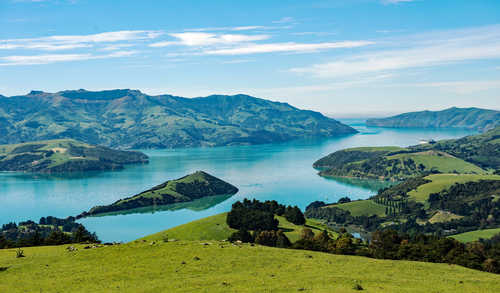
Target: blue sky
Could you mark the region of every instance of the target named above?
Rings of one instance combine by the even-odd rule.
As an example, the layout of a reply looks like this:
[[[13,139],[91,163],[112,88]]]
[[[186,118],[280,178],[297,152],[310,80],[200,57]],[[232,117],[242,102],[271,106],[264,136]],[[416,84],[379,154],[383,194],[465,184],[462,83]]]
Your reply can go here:
[[[170,94],[190,97],[220,94],[244,93],[330,114],[336,117],[359,116],[373,116],[428,109],[441,109],[452,106],[471,106],[500,109],[500,0],[407,0],[269,1],[153,1],[29,0],[0,0],[0,94],[8,96],[26,93],[33,89],[54,92],[59,90],[84,88],[91,90],[118,88],[138,89],[149,94]]]

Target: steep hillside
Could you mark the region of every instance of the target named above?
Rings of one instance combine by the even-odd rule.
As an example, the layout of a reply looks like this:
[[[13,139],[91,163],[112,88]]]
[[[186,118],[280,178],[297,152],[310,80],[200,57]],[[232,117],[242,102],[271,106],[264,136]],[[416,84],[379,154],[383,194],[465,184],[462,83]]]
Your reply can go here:
[[[486,292],[498,292],[500,288],[500,275],[482,272],[455,265],[427,263],[411,261],[380,260],[354,256],[336,255],[318,252],[246,245],[234,246],[225,242],[210,241],[140,242],[84,250],[85,245],[75,245],[76,251],[67,251],[68,245],[24,248],[25,258],[15,258],[15,249],[0,250],[0,291],[12,293],[23,292],[120,292],[359,292],[353,288],[359,284],[366,292]]]
[[[481,131],[488,130],[500,125],[500,111],[475,108],[458,108],[454,107],[440,111],[426,111],[406,113],[386,118],[374,119],[370,119],[366,121],[368,126],[407,128],[415,127],[422,128],[463,128],[480,130]]]
[[[125,164],[142,163],[148,163],[148,157],[141,152],[114,150],[106,147],[91,145],[70,139],[61,139],[57,140],[41,141],[20,144],[0,145],[0,171],[15,171],[49,173],[76,172],[99,170],[111,170],[122,169]]]
[[[78,216],[77,218],[127,210],[135,209],[152,206],[159,206],[179,203],[190,202],[201,198],[225,195],[232,195],[238,192],[237,188],[230,184],[202,171],[198,171],[194,173],[175,180],[170,180],[163,183],[150,189],[133,196],[119,200],[112,204],[104,206],[97,206],[92,208],[89,212],[85,212]]]
[[[413,177],[433,173],[482,174],[500,169],[500,127],[496,127],[482,134],[464,137],[465,138],[446,140],[404,148],[394,147],[368,147],[354,148],[337,151],[322,158],[312,165],[319,170],[321,176],[332,177],[338,176],[380,179],[402,180]]]
[[[226,96],[218,95],[191,99],[168,95],[150,96],[135,90],[114,90],[95,92],[79,90],[53,93],[34,91],[24,96],[0,97],[0,143],[17,143],[30,140],[40,140],[64,138],[73,138],[89,143],[122,148],[164,148],[253,144],[279,142],[306,137],[328,137],[356,133],[354,129],[319,113],[297,109],[285,103],[273,102],[244,95]]]

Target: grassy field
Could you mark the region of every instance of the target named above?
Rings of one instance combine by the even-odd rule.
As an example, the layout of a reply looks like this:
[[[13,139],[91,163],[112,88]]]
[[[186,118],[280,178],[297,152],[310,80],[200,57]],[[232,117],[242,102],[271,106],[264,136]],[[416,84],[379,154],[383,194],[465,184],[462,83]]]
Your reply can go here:
[[[63,246],[24,248],[26,258],[15,258],[15,249],[0,250],[0,292],[16,293],[21,292],[301,292],[360,292],[353,289],[354,284],[360,284],[366,292],[500,292],[500,276],[452,265],[402,261],[380,260],[354,256],[335,255],[316,252],[245,245],[234,246],[225,242],[210,241],[206,243],[199,241],[159,242],[152,245],[148,242],[138,241],[133,243],[85,250],[82,245],[77,245],[78,250],[70,252]]]
[[[479,167],[475,165],[465,161],[459,158],[453,157],[444,153],[440,156],[436,155],[440,152],[424,152],[426,153],[406,154],[400,154],[392,156],[386,157],[389,159],[399,159],[403,160],[412,159],[415,163],[417,165],[421,164],[425,166],[427,170],[435,169],[442,173],[453,173],[455,170],[459,173],[463,173],[468,174],[472,173],[479,174],[486,174],[487,172]]]
[[[495,235],[500,233],[500,228],[495,228],[497,229],[492,229],[478,230],[464,233],[458,234],[451,236],[450,237],[454,238],[459,241],[464,242],[470,242],[479,240],[480,238],[487,239],[488,239]]]
[[[149,241],[162,241],[166,235],[169,239],[184,240],[216,240],[218,241],[225,240],[236,230],[229,227],[226,222],[226,217],[227,213],[224,213],[205,218],[182,225],[154,234],[141,239]],[[299,239],[302,230],[305,226],[299,226],[289,222],[283,217],[276,217],[279,221],[279,228],[283,229],[287,237],[293,242]],[[316,220],[307,219],[306,226],[312,229],[315,234],[327,228]],[[329,231],[332,236],[336,235],[333,231]]]
[[[411,190],[408,194],[417,201],[424,202],[428,199],[428,197],[431,193],[435,193],[448,188],[457,183],[464,183],[469,181],[490,180],[500,180],[500,175],[486,175],[464,174],[433,174],[424,178],[431,180],[432,182],[419,186],[416,190]]]
[[[378,204],[371,200],[361,200],[357,201],[353,201],[348,203],[332,205],[334,206],[348,211],[354,216],[360,216],[364,215],[367,216],[376,215],[381,216],[385,216],[385,206]]]

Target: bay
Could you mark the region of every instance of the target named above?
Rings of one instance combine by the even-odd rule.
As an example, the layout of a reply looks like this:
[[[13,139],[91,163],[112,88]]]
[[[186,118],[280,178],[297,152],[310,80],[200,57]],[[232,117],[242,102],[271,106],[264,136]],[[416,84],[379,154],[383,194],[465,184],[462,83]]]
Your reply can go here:
[[[342,121],[354,127],[361,132],[353,135],[326,139],[300,140],[279,144],[160,150],[143,150],[150,158],[150,164],[129,166],[120,171],[62,175],[41,175],[14,173],[0,173],[0,224],[31,219],[36,220],[43,216],[67,217],[76,215],[96,205],[108,204],[124,197],[130,196],[170,179],[175,179],[198,170],[203,170],[238,187],[240,191],[232,197],[220,197],[169,207],[158,207],[154,209],[143,209],[130,213],[82,219],[82,223],[91,231],[95,231],[102,241],[129,241],[197,219],[227,211],[235,201],[245,198],[255,198],[261,200],[273,199],[288,205],[296,205],[303,209],[311,202],[317,200],[333,202],[346,195],[353,199],[364,199],[374,194],[380,188],[384,186],[383,182],[365,180],[329,179],[320,177],[312,166],[314,161],[329,153],[343,148],[363,146],[405,146],[417,144],[420,139],[440,139],[455,138],[476,133],[468,130],[452,129],[397,129],[366,127],[362,121],[350,119]]]

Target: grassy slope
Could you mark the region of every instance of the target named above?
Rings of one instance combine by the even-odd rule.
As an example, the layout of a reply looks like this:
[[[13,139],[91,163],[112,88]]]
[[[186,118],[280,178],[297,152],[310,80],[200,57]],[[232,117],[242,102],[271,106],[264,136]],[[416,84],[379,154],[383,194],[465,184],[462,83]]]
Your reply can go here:
[[[176,187],[178,183],[192,183],[196,181],[206,183],[207,179],[204,177],[203,173],[199,171],[179,179],[169,180],[165,186],[161,188],[147,191],[139,194],[141,197],[146,198],[158,198],[156,199],[162,198],[162,195],[165,194],[169,195],[175,198],[185,198],[185,196],[177,192],[177,188]],[[137,198],[135,196],[129,198],[118,201],[117,204],[123,203]]]
[[[372,215],[385,216],[385,206],[378,204],[371,200],[358,200],[360,201],[355,201],[347,203],[342,204],[338,204],[332,205],[342,209],[347,210],[354,216],[359,216],[364,215],[368,216]]]
[[[202,245],[200,241],[159,243],[153,245],[141,241],[123,245],[85,250],[80,245],[77,252],[68,252],[65,246],[25,248],[26,258],[15,259],[15,249],[0,250],[0,265],[8,269],[0,271],[0,292],[185,292],[359,292],[352,289],[354,284],[360,283],[367,292],[498,292],[500,288],[500,276],[452,265],[402,261],[378,260],[361,257],[336,255],[317,252],[244,245],[240,247],[221,242],[213,242],[209,245]]]
[[[479,240],[479,238],[488,239],[497,234],[500,233],[500,228],[495,228],[497,229],[491,229],[479,230],[458,234],[451,236],[450,237],[454,238],[459,241],[464,242],[470,242]]]
[[[205,218],[185,224],[148,236],[142,239],[149,241],[156,241],[163,240],[164,236],[167,235],[169,239],[186,240],[225,240],[236,230],[229,227],[226,222],[226,217],[227,213],[224,213]],[[289,222],[283,217],[277,217],[280,223],[279,227],[283,229],[288,238],[293,242],[299,239],[300,233],[304,227],[295,225]],[[314,220],[308,219],[306,225],[316,233],[317,233],[326,228],[322,224]]]
[[[433,174],[424,178],[431,180],[432,182],[419,186],[416,190],[413,190],[408,193],[411,197],[418,201],[422,202],[426,201],[428,197],[431,193],[435,193],[447,188],[451,187],[454,183],[464,183],[470,181],[478,181],[482,179],[495,180],[500,180],[500,175],[484,175],[462,174],[459,175],[455,174]]]
[[[417,165],[421,164],[425,166],[427,170],[435,169],[442,173],[451,173],[455,171],[462,173],[470,173],[485,174],[486,171],[475,165],[458,158],[450,156],[441,156],[435,155],[431,153],[419,153],[415,154],[400,154],[392,156],[386,158],[393,159],[410,159],[414,160]]]

